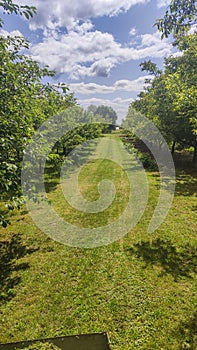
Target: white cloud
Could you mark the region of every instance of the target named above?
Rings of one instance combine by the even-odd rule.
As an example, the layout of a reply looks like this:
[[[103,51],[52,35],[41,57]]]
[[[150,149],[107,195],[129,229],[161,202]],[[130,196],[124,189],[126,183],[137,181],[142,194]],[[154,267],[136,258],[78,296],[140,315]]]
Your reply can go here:
[[[84,34],[89,31],[93,29],[94,27],[91,21],[89,20],[84,21],[81,25],[78,24],[77,23],[73,29],[80,34]]]
[[[86,84],[82,82],[83,83],[77,83],[69,84],[69,87],[72,92],[82,94],[102,94],[106,94],[113,93],[114,91],[114,86],[109,86],[96,84],[94,83],[88,83]]]
[[[172,56],[175,58],[178,57],[182,57],[184,53],[179,51],[176,52],[171,55]]]
[[[81,106],[86,109],[87,109],[88,106],[92,104],[97,106],[100,105],[104,105],[112,107],[116,112],[118,116],[118,122],[120,123],[123,118],[125,118],[130,104],[133,100],[132,98],[128,99],[120,98],[116,98],[111,100],[109,99],[90,98],[88,99],[82,99],[78,101]]]
[[[158,8],[165,7],[167,7],[171,2],[171,0],[157,0],[157,4]]]
[[[135,27],[132,27],[129,33],[130,36],[133,36],[137,34],[137,31]]]
[[[193,34],[197,32],[197,24],[193,24],[189,30],[188,32],[189,34]]]
[[[95,96],[91,98],[90,97],[86,98],[78,98],[78,102],[83,108],[87,109],[88,106],[92,104],[97,106],[100,105],[104,105],[111,106],[116,112],[118,116],[118,122],[125,118],[130,104],[133,100],[133,98],[125,98],[121,97],[111,98],[112,97],[106,98],[100,98],[96,97],[97,93],[98,94],[109,94],[114,93],[118,91],[133,92],[138,92],[143,90],[144,84],[145,79],[150,78],[150,76],[144,76],[138,78],[134,80],[120,80],[116,81],[113,85],[109,86],[92,83],[85,84],[83,83],[69,84],[70,90],[81,95],[87,95],[95,94]]]
[[[141,36],[141,43],[140,47],[146,47],[144,46],[150,47],[154,45],[156,45],[161,42],[160,37],[160,36],[157,32],[154,34],[145,34]]]
[[[150,0],[99,0],[74,0],[70,1],[56,0],[29,0],[27,5],[34,5],[37,9],[37,13],[30,22],[31,29],[35,29],[40,28],[44,29],[46,27],[53,29],[57,27],[66,27],[69,29],[74,27],[79,20],[85,21],[89,18],[93,18],[103,16],[115,16],[121,12],[125,12],[129,10],[133,5],[141,3],[146,3]],[[27,1],[25,0],[15,0],[15,2],[19,4],[26,5]]]
[[[143,90],[145,79],[149,79],[152,77],[150,76],[144,76],[142,77],[137,78],[139,79],[131,80],[120,80],[116,81],[113,85],[109,86],[105,85],[101,85],[93,83],[88,83],[86,84],[82,82],[83,83],[74,83],[69,85],[70,89],[74,92],[80,94],[89,94],[87,95],[94,94],[108,94],[113,93],[117,91],[138,92],[142,90]]]
[[[18,30],[16,30],[9,32],[5,30],[1,29],[0,32],[0,36],[6,37],[5,38],[9,36],[14,37],[23,37],[22,33]]]
[[[125,44],[123,45],[115,40],[111,34],[102,32],[94,29],[90,18],[102,16],[114,16],[123,11],[127,11],[134,5],[140,3],[147,3],[151,0],[88,0],[74,0],[70,1],[56,0],[29,0],[28,5],[34,5],[37,9],[37,14],[29,21],[31,29],[43,28],[43,38],[41,42],[31,46],[31,54],[35,60],[44,65],[49,65],[49,67],[57,72],[57,74],[66,73],[72,79],[82,79],[86,76],[91,77],[95,76],[104,77],[108,77],[113,69],[118,65],[133,60],[144,59],[150,57],[157,58],[170,54],[171,48],[166,39],[161,42],[159,33],[149,34],[145,34],[137,37],[141,44],[137,46],[136,42]],[[15,0],[18,4],[22,5],[26,4],[26,0]],[[130,35],[132,36],[136,35],[136,28],[131,28]]]
[[[166,39],[160,41],[160,34],[157,32],[153,34],[145,34],[138,37],[141,41],[140,45],[132,47],[130,44],[122,46],[120,43],[116,42],[111,34],[98,31],[88,31],[91,27],[91,23],[87,21],[85,29],[85,22],[82,26],[78,26],[73,30],[66,34],[60,34],[58,38],[50,34],[43,39],[43,41],[31,47],[31,51],[33,58],[42,64],[47,64],[58,73],[67,73],[71,79],[79,79],[85,76],[96,76],[107,77],[110,73],[111,69],[121,63],[127,62],[131,60],[143,59],[149,57],[158,58],[169,54],[172,48]]]

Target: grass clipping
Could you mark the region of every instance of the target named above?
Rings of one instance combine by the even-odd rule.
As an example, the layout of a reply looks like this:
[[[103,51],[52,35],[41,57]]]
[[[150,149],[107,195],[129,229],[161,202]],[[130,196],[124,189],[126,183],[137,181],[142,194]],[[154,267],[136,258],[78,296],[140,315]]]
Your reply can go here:
[[[24,350],[60,350],[58,349],[60,348],[55,345],[51,343],[47,342],[37,342],[33,344],[32,344],[27,347],[24,348]]]

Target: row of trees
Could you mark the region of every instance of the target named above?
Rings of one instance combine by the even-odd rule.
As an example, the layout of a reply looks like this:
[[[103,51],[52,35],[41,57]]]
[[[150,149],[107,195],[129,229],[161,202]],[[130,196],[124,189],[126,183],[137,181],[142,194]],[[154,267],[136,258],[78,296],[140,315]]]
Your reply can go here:
[[[70,130],[56,142],[48,159],[56,164],[62,161],[67,154],[77,145],[89,139],[98,137],[104,129],[103,124],[91,124],[96,120],[108,122],[115,122],[117,117],[114,111],[108,107],[103,106],[93,111],[84,111],[78,106],[73,94],[69,92],[68,86],[61,83],[55,84],[43,83],[43,78],[55,76],[55,71],[49,70],[47,66],[41,68],[28,54],[29,43],[22,37],[0,36],[0,126],[0,175],[1,179],[0,188],[1,197],[9,201],[8,207],[13,209],[14,205],[20,204],[21,187],[20,183],[21,179],[21,167],[25,149],[32,137],[42,124],[50,118],[56,115],[59,116],[59,122],[58,129],[62,128],[61,119],[66,129]],[[34,15],[36,8],[31,6],[20,6],[12,2],[12,0],[2,0],[0,4],[5,13],[13,13],[24,16],[28,19]],[[0,221],[3,226],[6,226],[6,219],[0,214]],[[43,154],[45,153],[46,149],[50,149],[50,144],[44,145]],[[3,22],[0,18],[0,27],[3,27]]]
[[[145,91],[141,92],[136,100],[131,104],[125,121],[122,126],[128,127],[130,121],[132,120],[135,110],[143,114],[155,124],[161,132],[168,143],[171,147],[173,154],[177,144],[180,148],[189,147],[193,147],[194,151],[193,156],[193,162],[195,162],[197,157],[197,91],[196,87],[197,75],[197,33],[189,34],[188,31],[191,25],[195,23],[196,15],[196,5],[195,1],[172,1],[168,11],[167,10],[164,19],[157,21],[157,24],[162,33],[162,37],[173,33],[174,37],[174,44],[179,49],[179,53],[176,57],[172,55],[164,60],[164,67],[163,71],[158,68],[154,62],[146,61],[140,64],[142,71],[147,71],[152,75],[152,79],[146,81]]]
[[[1,125],[0,136],[0,157],[1,167],[0,172],[1,180],[1,191],[11,191],[15,193],[19,190],[18,182],[19,184],[20,165],[23,155],[23,151],[32,135],[42,122],[54,114],[70,106],[75,104],[75,100],[72,94],[67,93],[67,87],[61,84],[55,88],[53,85],[42,83],[42,78],[55,74],[46,68],[40,68],[38,64],[29,57],[21,53],[21,50],[28,47],[23,38],[17,37],[13,38],[9,37],[6,38],[0,37],[0,87],[1,91],[0,108],[0,121]]]
[[[95,116],[97,116],[98,121],[99,120],[99,116],[101,117],[101,121],[104,119],[106,123],[107,121],[109,124],[116,125],[117,119],[117,115],[113,108],[108,106],[102,105],[97,106],[93,105],[89,105],[87,111],[91,113]]]
[[[21,193],[20,181],[21,173],[21,164],[25,149],[31,138],[42,124],[52,116],[64,113],[64,119],[68,120],[68,125],[72,124],[72,129],[55,144],[50,159],[60,159],[69,153],[76,145],[89,139],[99,136],[102,131],[107,132],[113,128],[117,119],[117,115],[111,107],[103,106],[89,106],[87,113],[79,107],[73,95],[65,84],[55,84],[43,83],[43,78],[53,76],[56,72],[50,71],[47,66],[42,68],[24,52],[28,52],[28,42],[21,37],[6,37],[0,36],[0,89],[1,93],[0,106],[0,174],[1,180],[0,189],[1,195],[6,193],[6,198],[14,199],[19,197]],[[133,108],[144,114],[156,124],[172,147],[173,152],[176,143],[183,146],[194,146],[194,161],[197,147],[196,140],[197,127],[196,110],[197,106],[196,95],[196,47],[197,33],[186,35],[187,31],[196,19],[196,2],[192,0],[173,0],[163,19],[159,19],[156,24],[163,36],[168,36],[172,32],[182,55],[175,57],[170,57],[165,60],[165,68],[163,72],[158,69],[155,64],[149,61],[142,63],[141,68],[148,71],[153,75],[153,79],[147,82],[146,90],[140,94],[138,99],[131,105],[125,123],[129,122],[133,115]],[[28,19],[33,16],[36,11],[35,7],[29,6],[20,6],[9,0],[2,0],[0,6],[7,13],[14,13],[24,16]],[[107,122],[112,125],[108,128],[102,122]],[[0,216],[1,223],[5,225],[6,221]],[[95,121],[102,123],[91,125]],[[0,28],[4,21],[0,20]],[[83,119],[84,127],[80,126]]]

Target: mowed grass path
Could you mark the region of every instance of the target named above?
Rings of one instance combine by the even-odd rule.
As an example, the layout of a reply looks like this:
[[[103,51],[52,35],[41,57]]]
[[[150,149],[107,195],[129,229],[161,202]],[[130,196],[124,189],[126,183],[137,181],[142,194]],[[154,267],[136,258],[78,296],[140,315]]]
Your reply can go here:
[[[80,211],[69,205],[66,205],[64,193],[62,191],[62,187],[60,186],[56,188],[55,197],[53,192],[48,192],[48,197],[56,211],[58,213],[66,220],[67,220],[71,223],[80,227],[97,227],[107,225],[121,214],[127,204],[129,197],[130,185],[126,174],[123,170],[120,164],[117,163],[116,160],[121,163],[124,159],[124,148],[120,142],[114,142],[113,138],[108,138],[102,137],[97,145],[87,143],[82,150],[80,146],[79,149],[74,155],[74,159],[79,158],[83,159],[82,164],[79,164],[80,169],[78,183],[81,194],[86,201],[90,202],[99,200],[98,184],[103,180],[108,180],[113,182],[116,191],[116,195],[113,202],[104,210],[94,213]],[[67,186],[69,187],[69,183],[72,182],[73,176],[78,170],[77,164],[72,172],[68,174],[68,180],[70,181]],[[70,197],[75,196],[76,189],[74,184]],[[102,196],[109,197],[108,187]]]
[[[139,223],[123,239],[110,245],[91,249],[84,249],[69,247],[53,241],[38,229],[24,208],[18,213],[13,213],[11,219],[13,225],[1,230],[0,249],[0,289],[0,342],[6,342],[61,335],[107,331],[110,337],[113,350],[156,349],[197,349],[197,324],[196,302],[197,279],[195,274],[196,264],[196,175],[185,172],[178,173],[176,193],[172,206],[162,226],[151,236],[147,234],[147,228],[157,202],[159,191],[159,173],[150,171],[147,175],[149,182],[149,201],[145,212]],[[103,177],[114,181],[117,193],[113,203],[107,210],[99,214],[84,214],[70,207],[63,196],[61,188],[56,178],[46,177],[49,199],[56,210],[66,219],[79,226],[91,227],[107,224],[120,215],[128,200],[129,181],[121,167],[108,160],[95,160],[88,163],[84,166],[80,174],[80,188],[84,196],[89,200],[98,200],[98,183]]]

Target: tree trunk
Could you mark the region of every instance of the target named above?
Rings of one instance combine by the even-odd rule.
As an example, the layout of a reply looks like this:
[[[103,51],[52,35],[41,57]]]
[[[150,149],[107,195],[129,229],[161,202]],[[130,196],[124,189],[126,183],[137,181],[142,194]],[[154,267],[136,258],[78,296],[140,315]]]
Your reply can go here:
[[[195,164],[196,163],[197,155],[197,145],[195,145],[194,148],[193,156],[192,163]]]
[[[171,150],[171,154],[174,155],[175,147],[176,142],[174,140],[172,146]]]
[[[17,153],[17,157],[19,163],[21,160],[20,154],[20,150],[18,149],[16,151]]]
[[[42,161],[43,160],[39,159],[39,172],[41,175],[42,171]]]
[[[59,154],[59,142],[57,140],[56,145],[56,153]]]
[[[66,148],[63,144],[63,155],[66,155]]]

